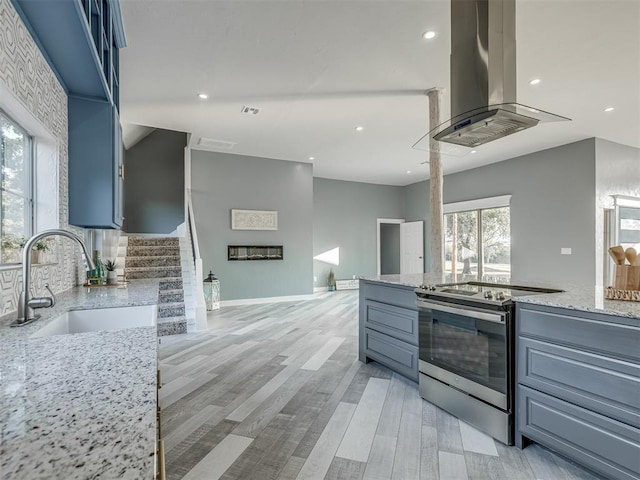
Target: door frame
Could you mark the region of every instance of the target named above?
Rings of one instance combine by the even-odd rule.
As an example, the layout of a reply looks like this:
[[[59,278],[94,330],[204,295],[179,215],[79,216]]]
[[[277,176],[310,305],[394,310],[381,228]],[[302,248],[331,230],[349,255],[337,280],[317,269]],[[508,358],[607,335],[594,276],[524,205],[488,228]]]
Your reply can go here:
[[[376,244],[377,252],[377,269],[376,267],[377,276],[381,276],[381,237],[380,232],[382,224],[400,224],[405,223],[405,219],[378,218],[376,227],[377,231],[377,240]]]

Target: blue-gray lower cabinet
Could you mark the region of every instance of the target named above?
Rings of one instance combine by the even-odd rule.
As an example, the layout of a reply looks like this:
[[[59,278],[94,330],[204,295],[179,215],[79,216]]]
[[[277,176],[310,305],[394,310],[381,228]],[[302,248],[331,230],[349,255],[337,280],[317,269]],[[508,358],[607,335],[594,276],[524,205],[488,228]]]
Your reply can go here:
[[[640,322],[633,319],[565,309],[518,303],[517,308],[517,428],[516,443],[522,447],[529,438],[609,478],[631,480],[640,478]]]
[[[69,116],[69,158],[68,162],[69,180],[69,223],[76,226],[90,228],[118,229],[122,226],[123,216],[123,188],[124,172],[121,128],[116,107],[109,101],[83,98],[70,95],[68,100]]]
[[[365,280],[361,280],[359,292],[360,297],[359,328],[359,359],[364,362],[373,360],[414,381],[418,382],[418,315],[415,299],[414,287]]]

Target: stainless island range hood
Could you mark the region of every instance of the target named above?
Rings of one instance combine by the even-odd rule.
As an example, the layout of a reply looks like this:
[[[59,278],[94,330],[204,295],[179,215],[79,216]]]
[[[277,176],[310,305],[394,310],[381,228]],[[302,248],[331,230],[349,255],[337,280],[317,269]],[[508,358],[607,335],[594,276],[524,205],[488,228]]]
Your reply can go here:
[[[451,45],[450,68],[451,119],[435,128],[413,146],[415,148],[429,150],[429,138],[463,147],[473,148],[523,130],[536,126],[539,122],[558,121],[570,119],[516,103],[516,71],[515,0],[451,0]]]

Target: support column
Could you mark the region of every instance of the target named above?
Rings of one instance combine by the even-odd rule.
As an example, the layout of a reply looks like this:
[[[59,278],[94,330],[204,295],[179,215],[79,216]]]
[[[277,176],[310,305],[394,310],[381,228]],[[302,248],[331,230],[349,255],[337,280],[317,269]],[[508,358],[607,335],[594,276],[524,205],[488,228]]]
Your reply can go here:
[[[436,274],[442,274],[444,270],[444,244],[443,221],[443,178],[441,156],[439,146],[439,142],[430,137],[429,141],[430,179],[430,233],[429,237],[430,249],[430,272]],[[440,108],[442,89],[434,88],[426,91],[429,101],[429,131],[433,130],[441,123],[440,116]]]

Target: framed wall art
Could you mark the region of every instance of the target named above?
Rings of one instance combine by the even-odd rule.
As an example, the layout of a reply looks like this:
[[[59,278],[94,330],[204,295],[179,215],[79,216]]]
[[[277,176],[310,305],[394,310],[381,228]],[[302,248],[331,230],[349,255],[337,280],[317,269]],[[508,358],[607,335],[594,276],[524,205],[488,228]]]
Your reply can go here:
[[[278,211],[256,210],[249,210],[231,209],[231,226],[232,230],[269,230],[274,231],[278,229]]]

